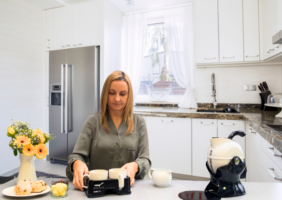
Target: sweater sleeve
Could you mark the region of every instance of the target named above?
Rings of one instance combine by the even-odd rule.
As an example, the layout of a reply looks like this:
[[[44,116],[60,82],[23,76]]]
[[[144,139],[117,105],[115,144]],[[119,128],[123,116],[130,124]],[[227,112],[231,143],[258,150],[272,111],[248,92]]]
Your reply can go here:
[[[66,171],[66,174],[70,181],[71,180],[72,182],[73,178],[73,174],[72,165],[76,160],[80,160],[86,164],[87,164],[89,157],[91,145],[93,134],[93,129],[91,125],[91,119],[93,119],[90,115],[85,122],[80,133],[76,143],[73,151],[72,154],[69,155],[68,160]]]
[[[142,179],[145,177],[149,170],[151,166],[151,162],[149,156],[149,144],[146,125],[144,118],[141,116],[139,116],[139,121],[140,125],[139,130],[139,145],[137,159],[135,160],[138,164],[139,170],[135,176],[136,179]]]

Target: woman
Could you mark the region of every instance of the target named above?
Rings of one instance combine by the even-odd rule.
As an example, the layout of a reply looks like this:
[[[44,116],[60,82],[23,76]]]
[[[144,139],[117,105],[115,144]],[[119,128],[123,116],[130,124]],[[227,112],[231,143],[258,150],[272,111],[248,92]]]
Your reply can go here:
[[[112,168],[123,168],[127,170],[127,174],[130,179],[130,184],[133,185],[136,179],[144,178],[150,168],[151,164],[149,157],[149,151],[147,131],[145,121],[141,116],[133,115],[133,92],[131,82],[127,74],[121,71],[116,71],[109,75],[104,84],[101,97],[100,113],[94,114],[88,117],[80,133],[72,154],[68,157],[68,165],[66,171],[67,177],[72,180],[75,187],[83,191],[82,184],[81,182],[83,174],[88,174],[90,170],[97,169],[104,169],[108,170]],[[89,159],[89,170],[86,164]]]

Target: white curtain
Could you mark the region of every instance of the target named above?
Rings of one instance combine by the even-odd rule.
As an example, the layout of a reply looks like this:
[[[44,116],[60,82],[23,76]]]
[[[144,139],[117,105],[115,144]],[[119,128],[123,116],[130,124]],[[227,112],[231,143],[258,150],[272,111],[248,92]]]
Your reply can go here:
[[[195,100],[195,95],[194,91],[196,86],[195,83],[195,74],[194,51],[194,45],[193,22],[193,5],[189,5],[191,6],[186,6],[175,8],[166,9],[163,11],[164,15],[164,26],[166,34],[166,39],[168,48],[169,70],[171,70],[179,86],[186,88],[186,92],[178,105],[181,108],[197,108],[197,104]]]
[[[122,63],[121,70],[128,74],[132,83],[134,94],[134,105],[138,94],[143,65],[146,34],[147,22],[147,13],[140,13],[138,14],[126,15],[123,19],[123,26],[122,49]]]

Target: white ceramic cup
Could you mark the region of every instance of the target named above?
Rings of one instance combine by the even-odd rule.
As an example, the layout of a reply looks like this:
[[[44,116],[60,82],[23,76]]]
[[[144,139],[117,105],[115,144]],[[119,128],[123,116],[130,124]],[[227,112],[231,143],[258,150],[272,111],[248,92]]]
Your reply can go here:
[[[108,171],[106,170],[92,170],[88,173],[90,174],[84,174],[82,178],[82,185],[84,188],[88,188],[88,186],[85,186],[84,183],[84,177],[86,177],[87,176],[89,180],[94,180],[98,181],[103,180],[107,180],[108,178]]]
[[[114,169],[110,169],[109,172],[109,178],[112,179],[118,179],[119,185],[119,190],[121,190],[124,186],[124,178],[128,177],[127,176],[127,171],[125,169],[117,168],[112,168]]]
[[[152,179],[154,184],[158,187],[167,187],[170,183],[172,179],[172,171],[168,169],[160,168],[151,168],[148,173],[150,178]]]

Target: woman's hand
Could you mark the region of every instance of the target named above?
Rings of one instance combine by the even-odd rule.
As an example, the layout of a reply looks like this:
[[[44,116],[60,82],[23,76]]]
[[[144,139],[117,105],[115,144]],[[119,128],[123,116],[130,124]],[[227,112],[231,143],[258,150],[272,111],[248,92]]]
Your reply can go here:
[[[135,182],[135,175],[138,171],[138,163],[134,161],[135,162],[128,163],[121,167],[122,169],[126,169],[127,171],[127,176],[130,177],[130,185],[132,186]]]
[[[86,164],[80,160],[76,160],[75,162],[74,160],[73,167],[73,173],[74,171],[73,180],[73,185],[78,189],[82,191],[83,191],[82,182],[82,178],[84,174],[89,174],[89,172],[88,168]]]

